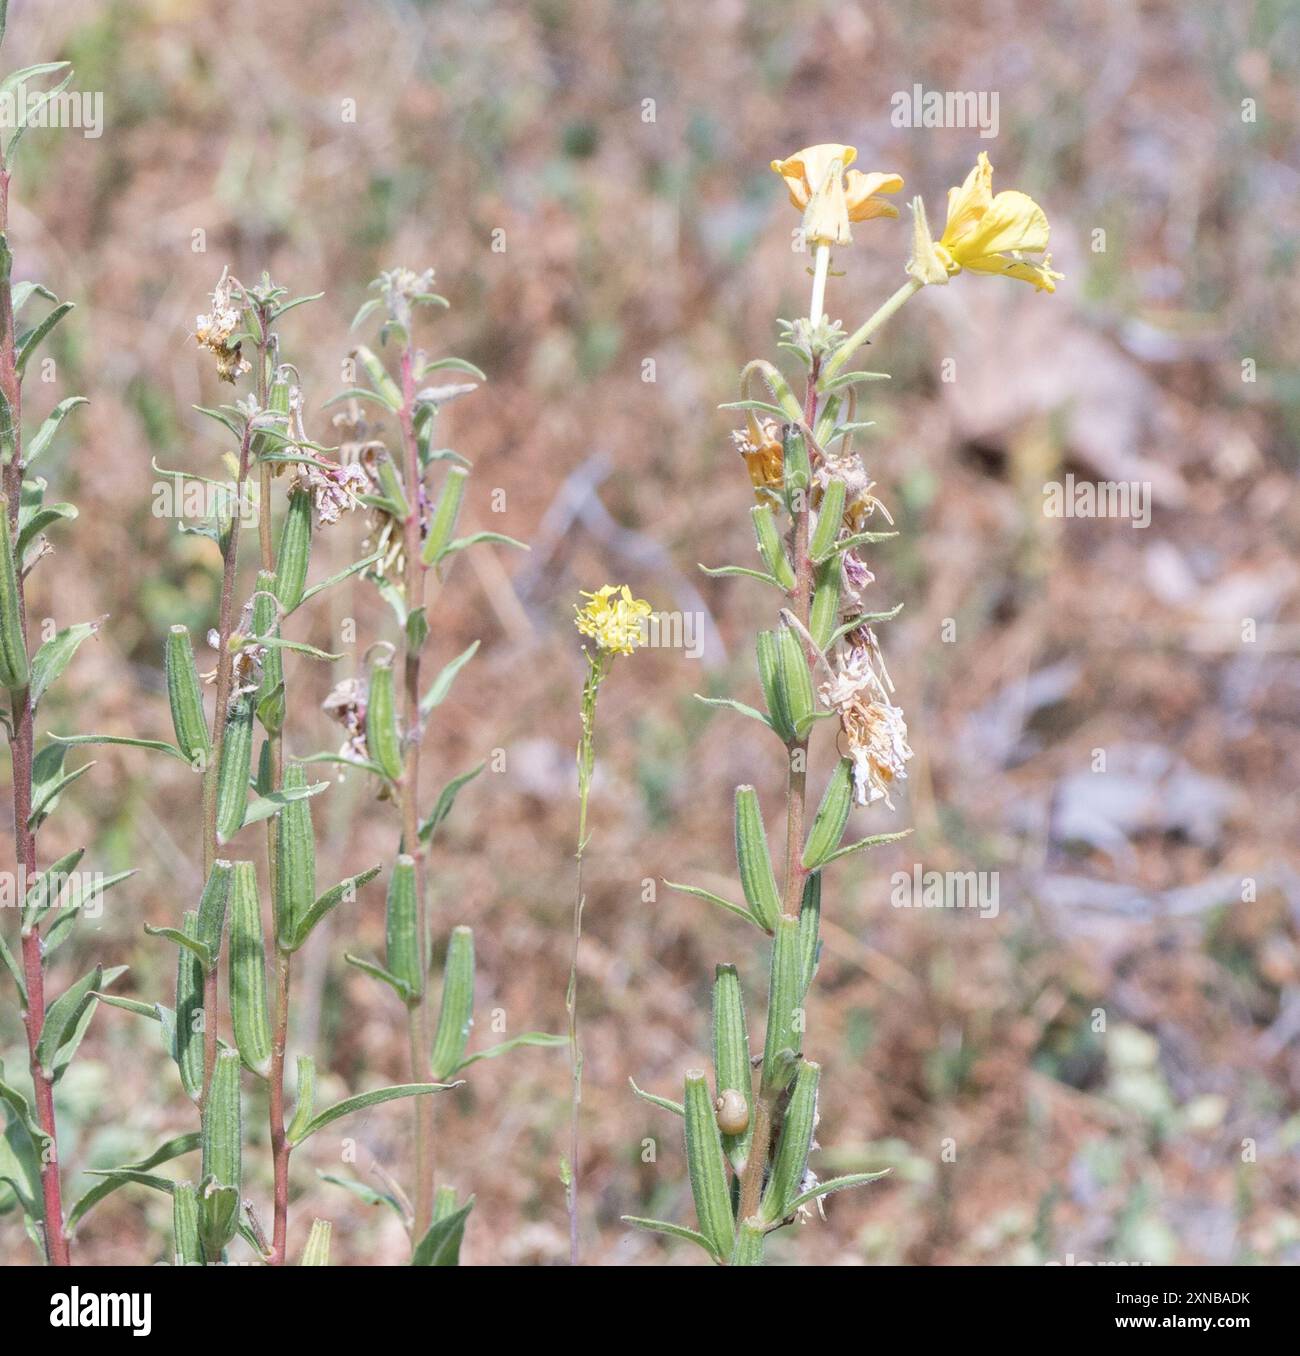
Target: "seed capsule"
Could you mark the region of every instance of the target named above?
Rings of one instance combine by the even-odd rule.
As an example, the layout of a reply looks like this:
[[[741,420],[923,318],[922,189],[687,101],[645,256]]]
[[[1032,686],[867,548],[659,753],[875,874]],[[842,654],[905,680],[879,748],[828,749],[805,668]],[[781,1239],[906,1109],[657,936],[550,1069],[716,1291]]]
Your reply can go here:
[[[828,556],[836,542],[842,521],[846,495],[846,486],[843,480],[833,479],[826,486],[818,513],[817,524],[810,542],[809,553],[813,561],[819,563]]]
[[[220,841],[227,842],[242,828],[247,807],[251,764],[254,709],[252,695],[245,693],[236,697],[225,722],[218,778],[217,805],[217,828]]]
[[[430,521],[428,532],[422,552],[422,561],[427,565],[433,564],[452,538],[462,503],[469,472],[459,467],[452,467],[448,473]]]
[[[394,676],[391,664],[377,661],[371,670],[367,719],[367,735],[370,752],[385,774],[392,781],[400,780],[403,768],[394,689]]]
[[[277,938],[281,947],[287,950],[316,898],[315,842],[309,798],[303,797],[287,802],[280,811],[277,828],[277,868],[276,893],[273,901]],[[305,789],[307,782],[305,769],[298,763],[290,763],[284,768],[283,789],[289,791]]]
[[[769,714],[775,731],[787,744],[793,742],[796,737],[783,690],[778,678],[777,644],[775,634],[767,630],[758,633],[756,650],[759,675]]]
[[[18,586],[18,569],[15,559],[9,516],[9,505],[6,497],[0,496],[0,575],[0,685],[12,691],[19,691],[28,685],[30,670],[19,605]]]
[[[759,550],[770,572],[782,589],[789,593],[796,588],[796,577],[785,551],[775,524],[771,505],[761,505],[751,509]]]
[[[810,672],[802,641],[788,625],[782,625],[777,632],[777,685],[797,738],[802,739],[807,733],[815,717],[816,709]]]
[[[839,619],[843,563],[842,557],[837,554],[818,566],[815,573],[815,588],[809,622],[809,631],[819,648],[825,649],[833,634]]]
[[[715,1108],[719,1130],[725,1135],[741,1135],[748,1129],[750,1118],[748,1103],[743,1093],[734,1089],[727,1089],[716,1099]]]
[[[743,893],[754,917],[765,930],[771,932],[781,911],[781,903],[769,852],[756,789],[751,786],[737,787],[735,801],[735,846]]]
[[[287,514],[283,525],[278,562],[276,594],[283,609],[287,612],[296,607],[302,599],[310,556],[312,516],[312,498],[307,490],[294,490],[289,494]]]
[[[200,767],[211,754],[211,739],[204,712],[201,690],[188,630],[183,624],[170,627],[165,649],[165,668],[169,700],[174,728],[180,750],[191,763]]]

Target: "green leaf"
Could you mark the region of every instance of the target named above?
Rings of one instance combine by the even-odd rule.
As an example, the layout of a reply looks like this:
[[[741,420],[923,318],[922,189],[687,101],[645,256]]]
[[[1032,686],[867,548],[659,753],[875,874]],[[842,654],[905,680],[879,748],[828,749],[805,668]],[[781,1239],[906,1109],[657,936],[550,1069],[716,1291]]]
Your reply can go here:
[[[314,1108],[316,1080],[315,1062],[310,1056],[298,1055],[297,1060],[297,1098],[292,1117],[286,1133],[290,1142],[304,1132],[311,1119]]]
[[[56,633],[53,637],[42,644],[32,660],[31,695],[33,706],[39,703],[40,699],[67,667],[82,642],[98,632],[104,618],[96,621],[74,625]]]
[[[72,746],[97,744],[106,745],[118,745],[141,748],[166,754],[188,764],[189,762],[179,748],[166,742],[120,736],[96,734],[64,736],[51,733],[50,739],[60,744]]]
[[[199,1147],[200,1136],[197,1131],[181,1135],[169,1140],[144,1159],[112,1169],[99,1170],[110,1174],[142,1173],[165,1162],[173,1160]],[[68,1215],[65,1231],[69,1239],[73,1236],[80,1221],[101,1201],[125,1183],[126,1178],[109,1176],[106,1180],[93,1187],[75,1203]]]
[[[243,822],[243,826],[264,820],[279,812],[285,805],[317,795],[330,788],[331,782],[321,782],[298,788],[283,788],[255,799],[248,805]]]
[[[52,308],[46,316],[35,326],[20,337],[17,342],[18,351],[16,361],[16,366],[20,377],[25,373],[26,366],[39,345],[63,317],[74,308],[74,303],[63,302]],[[15,140],[21,132],[21,128],[15,132]],[[65,81],[58,88],[64,87]]]
[[[422,716],[426,716],[445,700],[457,675],[479,649],[481,642],[476,639],[466,650],[445,665],[421,700],[419,709]]]
[[[365,1203],[371,1205],[385,1205],[394,1212],[403,1223],[409,1225],[409,1217],[406,1209],[396,1196],[386,1192],[382,1192],[358,1181],[323,1172],[317,1172],[321,1179],[349,1191]]]
[[[752,925],[758,927],[761,931],[765,930],[748,908],[739,906],[708,890],[664,880],[663,882],[667,888],[708,901],[742,918]]]
[[[18,536],[16,550],[18,556],[23,562],[25,568],[29,566],[29,549],[37,537],[56,522],[64,520],[74,520],[80,515],[76,506],[70,503],[57,503],[42,508],[24,522]]]
[[[628,1080],[634,1093],[638,1098],[661,1109],[683,1117],[685,1113],[684,1103],[679,1102],[650,1093],[640,1088],[630,1076]]]
[[[865,371],[853,371],[845,373],[840,373],[830,378],[824,377],[818,384],[818,391],[822,394],[830,394],[845,389],[858,383],[883,380],[890,380],[890,374]]]
[[[296,607],[285,612],[285,618],[290,615],[313,597],[354,575],[359,573],[381,560],[385,552],[381,550],[354,563],[323,581],[305,590]]]
[[[144,930],[150,936],[160,936],[189,951],[197,957],[205,975],[211,972],[213,961],[212,952],[206,943],[188,935],[181,930],[169,927],[156,927],[145,923]]]
[[[419,838],[421,842],[429,842],[436,830],[451,812],[458,794],[462,787],[481,773],[487,762],[482,762],[473,769],[454,778],[442,789],[431,813],[419,827]]]
[[[771,574],[744,567],[736,566],[708,567],[699,562],[698,567],[702,572],[711,577],[745,577],[754,579],[760,582],[774,586],[784,592],[776,578]]]
[[[697,700],[708,706],[735,711],[740,714],[759,721],[770,729],[775,729],[772,720],[766,715],[749,705],[730,698],[713,698],[704,696],[700,694],[694,694]]]
[[[417,995],[405,981],[376,963],[346,952],[344,961],[365,973],[389,985],[405,1003],[411,1002]]]
[[[469,1055],[457,1065],[455,1072],[460,1072],[479,1061],[498,1057],[517,1048],[526,1047],[555,1048],[568,1045],[568,1038],[562,1035],[540,1032],[528,1032],[502,1042],[481,1051]]]
[[[664,1221],[625,1215],[620,1217],[624,1223],[646,1231],[658,1233],[692,1242],[701,1247],[715,1262],[719,1261],[719,1255],[704,1235],[687,1227]]]
[[[411,1266],[456,1266],[459,1262],[459,1252],[464,1233],[465,1223],[473,1207],[475,1199],[472,1195],[465,1205],[452,1214],[433,1222],[426,1233],[412,1251]]]
[[[729,410],[742,410],[768,414],[784,422],[788,422],[790,417],[787,411],[778,405],[758,400],[742,400],[735,402],[730,402],[719,405],[718,409]]]
[[[23,972],[2,934],[0,934],[0,962],[9,973],[18,990],[20,998],[20,1004],[24,1009],[27,1004],[27,995],[25,979]]]
[[[795,1197],[790,1204],[789,1214],[814,1200],[831,1193],[869,1183],[888,1175],[891,1169],[885,1169],[877,1172],[853,1174],[827,1180]]]
[[[286,950],[295,951],[301,948],[321,919],[346,898],[353,898],[357,890],[379,874],[381,867],[377,865],[342,881],[321,895],[317,899],[301,920]]]
[[[52,1078],[56,1055],[65,1041],[71,1037],[86,1008],[94,1001],[92,993],[101,987],[104,970],[102,964],[98,966],[71,986],[52,1003],[47,1010],[35,1053],[45,1075]]]
[[[50,774],[55,762],[53,758],[45,759],[45,766],[41,767],[41,758],[39,754],[33,766],[33,807],[28,819],[28,827],[35,830],[56,807],[59,796],[68,785],[82,776],[96,765],[92,762],[67,773]],[[42,753],[47,753],[59,746],[46,746]]]
[[[455,539],[439,550],[430,563],[437,564],[448,556],[477,544],[498,544],[511,546],[528,552],[532,548],[527,544],[504,534],[487,531],[480,531],[465,537]]]
[[[431,1094],[452,1089],[462,1085],[458,1082],[449,1084],[429,1083],[418,1083],[395,1085],[348,1098],[312,1118],[296,1137],[289,1141],[295,1148],[308,1138],[336,1120],[355,1112],[390,1100]]]
[[[911,834],[913,830],[909,829],[898,832],[876,835],[861,840],[841,848],[825,859],[822,866],[862,850],[903,839]]]

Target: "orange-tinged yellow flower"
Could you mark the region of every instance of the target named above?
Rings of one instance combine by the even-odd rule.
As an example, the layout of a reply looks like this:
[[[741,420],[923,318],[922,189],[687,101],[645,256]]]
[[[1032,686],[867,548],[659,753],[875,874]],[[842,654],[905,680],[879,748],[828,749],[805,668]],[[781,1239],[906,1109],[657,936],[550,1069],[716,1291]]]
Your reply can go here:
[[[925,284],[945,283],[963,269],[1015,278],[1029,283],[1039,290],[1055,292],[1055,281],[1064,275],[1052,270],[1050,255],[1046,253],[1050,229],[1045,213],[1033,199],[1020,191],[1006,191],[993,195],[991,185],[993,169],[985,152],[980,153],[976,164],[961,187],[949,190],[947,224],[938,242],[931,240],[923,203],[917,198],[913,203],[915,226],[913,255],[907,271],[915,278]],[[1043,255],[1041,262],[1026,255]]]
[[[867,173],[848,168],[858,156],[855,147],[827,142],[807,148],[783,160],[773,160],[770,167],[784,179],[793,206],[804,213],[805,239],[816,244],[843,245],[852,242],[850,223],[900,215],[896,207],[876,195],[898,193],[903,187],[902,177],[894,173],[875,172]]]
[[[617,586],[607,584],[594,593],[583,591],[582,596],[589,600],[585,607],[575,607],[575,624],[581,633],[594,639],[599,649],[609,655],[630,655],[645,638],[645,623],[652,613],[650,602],[633,598],[627,585]]]

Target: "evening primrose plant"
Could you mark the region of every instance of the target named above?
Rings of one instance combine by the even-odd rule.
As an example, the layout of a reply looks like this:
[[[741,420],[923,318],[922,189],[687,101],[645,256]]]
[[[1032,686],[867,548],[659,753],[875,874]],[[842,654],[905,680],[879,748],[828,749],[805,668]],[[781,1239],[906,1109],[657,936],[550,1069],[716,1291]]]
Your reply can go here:
[[[344,680],[327,699],[326,710],[344,727],[346,739],[339,753],[316,756],[370,773],[380,799],[396,809],[400,832],[387,892],[384,962],[348,954],[347,961],[389,988],[406,1010],[410,1066],[416,1086],[441,1085],[474,1063],[522,1046],[562,1045],[564,1037],[529,1031],[474,1053],[467,1053],[474,1008],[475,968],[473,930],[456,925],[447,940],[436,1019],[431,995],[430,846],[463,787],[482,772],[485,762],[451,777],[431,804],[422,800],[422,754],[433,714],[480,646],[478,640],[443,665],[426,688],[424,658],[436,640],[430,623],[431,585],[440,586],[459,552],[484,543],[528,549],[504,534],[484,531],[455,535],[472,467],[463,456],[434,444],[441,408],[474,390],[487,378],[473,364],[454,356],[431,357],[414,341],[416,319],[449,305],[433,291],[434,272],[396,268],[379,276],[354,321],[354,329],[378,317],[380,348],[395,352],[395,375],[377,352],[361,344],[351,354],[358,382],[335,399],[344,405],[335,422],[344,434],[348,463],[365,480],[358,500],[370,516],[364,573],[392,612],[396,638],[370,646],[364,676]],[[475,1197],[460,1201],[454,1184],[436,1182],[436,1125],[428,1098],[415,1101],[413,1184],[409,1198],[398,1188],[377,1193],[365,1184],[334,1176],[329,1179],[369,1200],[381,1199],[398,1213],[411,1236],[413,1265],[454,1265]],[[396,422],[395,438],[389,438],[384,420]]]
[[[600,689],[619,656],[630,656],[644,641],[652,607],[647,601],[634,598],[628,586],[607,584],[594,593],[582,592],[587,603],[575,606],[575,623],[580,633],[594,643],[583,646],[587,669],[583,687],[577,760],[579,803],[575,891],[571,931],[571,964],[566,996],[571,1079],[569,1156],[560,1164],[570,1224],[570,1264],[576,1266],[580,1261],[580,1229],[578,1196],[580,1169],[580,1124],[583,1060],[577,1020],[578,972],[584,904],[583,867],[589,839],[587,825],[590,792],[595,766],[596,709]]]
[[[0,716],[10,753],[15,859],[5,871],[5,928],[0,930],[0,970],[5,971],[3,1001],[16,1003],[26,1035],[27,1073],[9,1075],[0,1063],[0,1219],[19,1220],[45,1262],[64,1266],[70,1262],[54,1096],[98,1007],[96,995],[126,968],[97,966],[53,995],[46,981],[81,914],[98,904],[102,891],[133,873],[91,876],[77,871],[85,849],[75,850],[39,869],[38,832],[56,809],[64,790],[94,765],[66,766],[67,745],[51,739],[37,749],[36,717],[43,699],[100,622],[88,621],[62,629],[42,627],[42,643],[32,645],[27,591],[33,582],[45,585],[54,547],[46,534],[78,517],[73,504],[46,501],[47,481],[33,469],[55,442],[64,418],[85,400],[77,395],[61,399],[29,439],[22,428],[24,381],[44,341],[73,307],[36,281],[15,282],[9,232],[9,209],[14,155],[27,127],[22,123],[5,130],[0,145],[0,683],[8,702]],[[38,98],[38,108],[66,86],[72,75],[67,63],[50,63],[16,71],[0,82],[0,96],[47,76],[63,78]],[[0,1],[0,44],[4,38],[6,5]]]
[[[803,218],[802,237],[813,253],[809,315],[780,323],[779,348],[802,369],[801,396],[773,362],[755,358],[740,372],[740,400],[723,407],[744,412],[745,426],[733,435],[755,495],[751,514],[762,568],[724,566],[705,573],[754,579],[777,593],[773,625],[757,635],[756,658],[765,711],[728,699],[707,699],[762,724],[784,748],[787,765],[784,852],[774,861],[756,789],[741,785],[735,792],[735,846],[742,904],[700,888],[666,882],[672,888],[717,904],[769,938],[766,1020],[761,1049],[753,1051],[738,967],[718,965],[713,989],[712,1070],[687,1071],[682,1102],[633,1089],[640,1097],[683,1120],[689,1181],[698,1226],[627,1216],[628,1224],[692,1241],[718,1264],[761,1265],[767,1235],[805,1217],[830,1193],[871,1182],[883,1174],[863,1173],[820,1181],[808,1162],[815,1145],[821,1065],[807,1057],[806,999],[818,967],[824,872],[837,860],[904,837],[907,831],[879,833],[843,843],[854,807],[895,808],[892,796],[907,775],[908,732],[875,630],[901,609],[873,610],[867,549],[893,536],[889,515],[853,444],[862,429],[861,389],[884,374],[850,368],[851,358],[909,299],[926,286],[946,285],[963,271],[1006,276],[1051,293],[1061,276],[1049,266],[1047,216],[1023,192],[992,193],[992,168],[983,152],[961,187],[950,190],[945,232],[933,240],[921,198],[913,200],[913,247],[905,282],[859,328],[848,334],[823,312],[832,251],[852,242],[851,224],[899,216],[885,197],[904,187],[898,174],[852,170],[856,148],[824,143],[771,163]],[[817,722],[830,719],[838,723],[838,758],[825,776],[817,810],[807,816],[810,736]]]

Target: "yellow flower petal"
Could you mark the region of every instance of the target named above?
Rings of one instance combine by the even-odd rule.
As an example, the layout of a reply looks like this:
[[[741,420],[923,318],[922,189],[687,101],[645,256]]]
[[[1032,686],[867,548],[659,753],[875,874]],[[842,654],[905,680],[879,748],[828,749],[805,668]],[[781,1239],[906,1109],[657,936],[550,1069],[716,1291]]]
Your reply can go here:
[[[997,194],[978,222],[958,239],[950,244],[946,233],[943,241],[956,261],[964,264],[967,259],[1008,251],[1043,252],[1048,245],[1050,229],[1045,213],[1033,199],[1021,192],[1009,191]]]
[[[809,243],[843,245],[851,242],[850,222],[898,216],[897,209],[875,195],[900,191],[903,181],[897,174],[876,172],[868,174],[848,169],[858,155],[855,147],[835,143],[825,143],[804,149],[785,159],[771,161],[771,169],[783,177],[793,206],[804,213],[804,234]]]
[[[849,170],[845,176],[845,195],[850,221],[864,221],[882,217],[899,217],[898,209],[892,204],[880,200],[876,195],[882,193],[898,193],[903,187],[903,178],[895,173],[876,172],[866,173],[856,170]]]
[[[1065,276],[1051,269],[1049,256],[1045,256],[1041,264],[1034,261],[1016,259],[1002,253],[965,261],[963,267],[970,271],[1006,276],[1031,283],[1038,290],[1052,293],[1056,290],[1055,281]]]
[[[980,152],[976,165],[969,173],[961,188],[949,189],[947,221],[941,243],[948,247],[976,224],[987,210],[992,200],[991,181],[993,171],[986,152]]]

